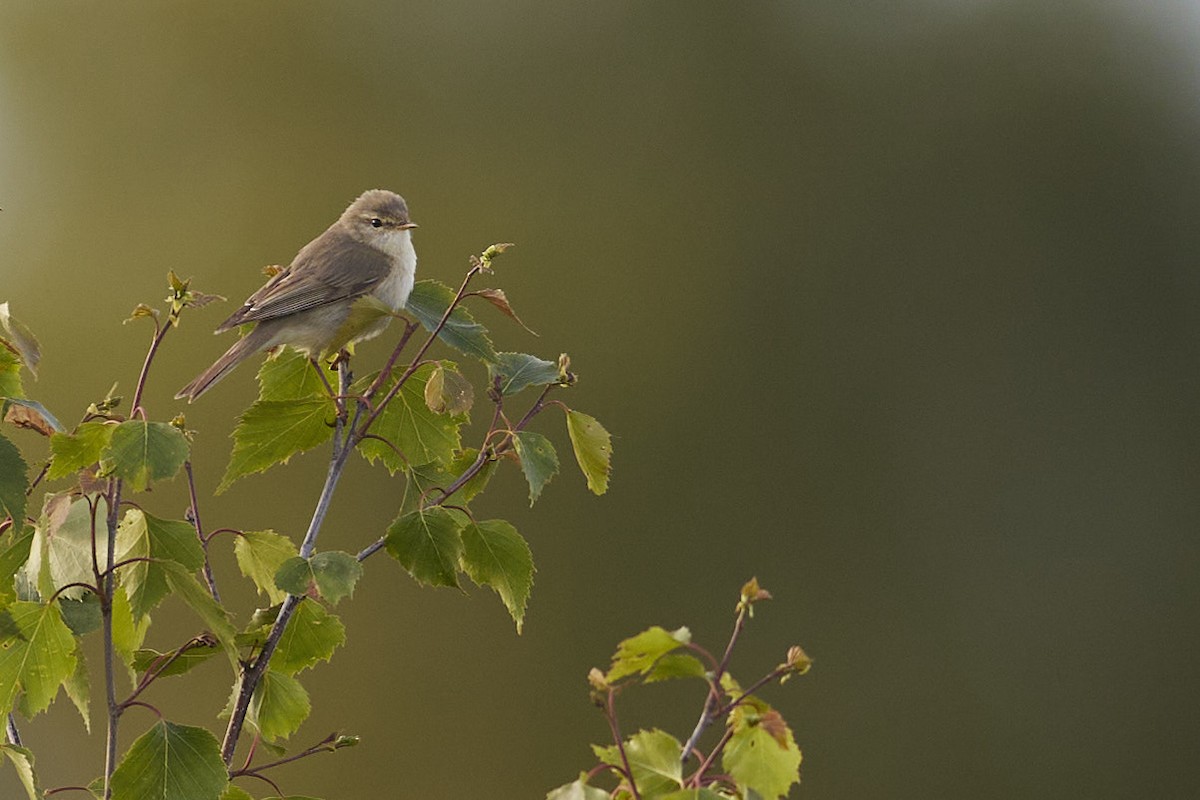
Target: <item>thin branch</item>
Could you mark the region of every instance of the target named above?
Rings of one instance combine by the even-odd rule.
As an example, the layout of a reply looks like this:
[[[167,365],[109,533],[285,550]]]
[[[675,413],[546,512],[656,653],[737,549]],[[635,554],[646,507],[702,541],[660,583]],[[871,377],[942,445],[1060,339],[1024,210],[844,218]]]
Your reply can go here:
[[[130,701],[122,705],[122,710],[132,707],[140,707],[148,709],[152,712],[162,721],[164,717],[161,711],[151,704],[141,701]]]
[[[610,729],[624,766],[624,771],[629,782],[630,789],[635,800],[641,800],[624,745],[623,739],[620,733],[615,708],[615,691],[610,688],[608,692],[605,715],[609,723]]]
[[[54,592],[47,601],[47,605],[54,602],[62,593],[71,588],[84,588],[98,596],[101,594],[99,589],[94,585],[83,582],[72,582],[59,587]]]
[[[222,757],[227,766],[231,763],[254,692],[266,671],[273,654],[293,613],[303,597],[289,594],[284,600],[265,642],[252,663],[244,667],[237,692],[237,698],[222,744]],[[349,454],[353,449],[351,442],[353,426],[357,421],[362,405],[357,403],[355,417],[348,425],[340,416],[336,423],[331,461],[327,476],[307,531],[299,551],[300,557],[307,558],[311,556],[335,489],[345,467]],[[352,378],[348,365],[343,361],[339,366],[339,378],[342,392],[347,394]]]
[[[141,407],[141,401],[151,364],[158,349],[169,330],[174,326],[170,324],[160,326],[155,319],[156,332],[146,356],[137,382],[130,413],[131,417],[139,413],[145,414]]]
[[[206,635],[195,637],[176,649],[173,653],[161,655],[150,664],[137,686],[125,701],[120,704],[123,709],[132,705],[134,700],[159,677],[179,658],[192,649],[212,644],[212,640]]]
[[[793,670],[790,666],[784,665],[776,669],[754,682],[750,687],[746,689],[735,699],[717,709],[714,713],[714,717],[718,718],[725,715],[744,702],[763,686],[773,682]]]
[[[47,797],[57,794],[70,791],[75,791],[87,793],[91,796],[91,789],[83,786],[64,786],[44,791],[44,796]]]
[[[211,595],[215,601],[220,602],[220,597],[216,586],[208,551],[208,540],[204,535],[199,512],[198,500],[191,461],[189,460],[184,461],[184,466],[187,477],[190,501],[190,511],[191,521],[196,531],[197,536],[201,543],[204,554],[203,574]]]
[[[285,796],[280,787],[271,779],[255,772],[246,772],[244,773],[240,773],[241,776],[246,777],[255,778],[264,782],[271,786],[277,796],[281,797]]]
[[[727,729],[721,738],[701,764],[697,770],[685,783],[685,788],[689,783],[693,787],[698,788],[705,773],[725,747],[733,734],[732,729]]]
[[[391,373],[400,355],[419,326],[419,323],[404,319],[405,330],[379,374],[363,396],[369,401],[375,395]]]
[[[106,577],[115,570],[133,563],[143,562],[158,563],[164,560],[151,557],[132,557],[122,560],[111,565],[102,573],[102,577]]]
[[[720,702],[720,695],[718,689],[721,683],[721,679],[727,670],[732,654],[733,649],[744,627],[748,606],[743,605],[739,608],[734,627],[722,658],[711,681],[701,714],[691,735],[682,749],[681,763],[686,764],[703,733],[719,715],[715,712]]]
[[[107,504],[106,568],[103,574],[101,601],[104,646],[105,684],[108,717],[103,799],[110,800],[112,791],[111,779],[117,763],[118,731],[120,718],[123,710],[116,700],[115,667],[115,650],[113,636],[112,602],[114,589],[114,560],[122,481],[114,478],[109,481]]]
[[[27,488],[25,493],[28,498],[47,474],[50,466],[51,461],[47,461],[42,467],[40,471]]]
[[[334,732],[320,742],[290,756],[250,768],[249,762],[240,769],[230,772],[230,778],[259,773],[263,771],[293,762],[323,752],[333,752],[338,749],[334,744],[338,735]]]

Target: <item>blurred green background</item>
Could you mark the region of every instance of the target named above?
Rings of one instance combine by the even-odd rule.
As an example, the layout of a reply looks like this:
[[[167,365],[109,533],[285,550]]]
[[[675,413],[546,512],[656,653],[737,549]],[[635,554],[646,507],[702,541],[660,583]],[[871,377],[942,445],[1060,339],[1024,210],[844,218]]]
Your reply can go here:
[[[246,367],[187,409],[170,396],[230,343],[208,332],[262,281],[261,266],[286,262],[364,189],[383,186],[404,193],[418,222],[419,275],[456,283],[470,254],[495,241],[517,241],[496,278],[539,339],[481,308],[499,346],[553,357],[566,349],[583,380],[567,401],[601,419],[615,435],[615,472],[607,498],[588,495],[557,418],[540,425],[559,444],[565,467],[532,511],[514,469],[495,480],[482,512],[512,520],[531,542],[539,571],[522,637],[491,593],[422,590],[390,559],[373,559],[353,601],[340,605],[350,643],[306,678],[317,708],[294,742],[305,744],[337,728],[364,736],[363,746],[278,770],[284,790],[326,797],[539,797],[592,763],[587,745],[608,733],[586,698],[586,670],[605,663],[617,640],[651,624],[690,625],[699,641],[722,646],[740,583],[755,574],[778,598],[760,610],[733,665],[748,680],[800,642],[817,662],[808,677],[768,694],[793,724],[805,757],[800,797],[1183,797],[1199,782],[1197,582],[1200,186],[1200,12],[1191,2],[854,2],[757,3],[4,3],[0,12],[0,296],[40,335],[46,357],[33,394],[68,421],[116,381],[131,392],[150,327],[120,322],[137,302],[159,303],[170,268],[231,301],[187,315],[156,368],[146,404],[162,419],[186,410],[202,491],[216,488],[236,413],[253,399],[253,369]],[[324,472],[316,452],[204,502],[206,525],[303,532]],[[64,698],[24,730],[49,786],[85,782],[101,772],[102,733],[87,737]],[[398,507],[400,484],[357,463],[338,493],[322,546],[354,550],[377,536]],[[630,693],[622,720],[688,733],[703,695],[697,684]],[[148,698],[183,723],[212,725],[229,692],[225,666],[211,662],[185,698],[166,681]],[[185,487],[177,480],[145,499],[152,511],[182,516]],[[150,642],[165,647],[195,630],[180,611],[159,621]],[[217,575],[243,609],[254,604],[221,546]],[[152,720],[133,712],[124,727],[131,737]],[[18,792],[11,771],[0,773],[0,796]],[[361,359],[381,359],[387,343],[373,342]]]

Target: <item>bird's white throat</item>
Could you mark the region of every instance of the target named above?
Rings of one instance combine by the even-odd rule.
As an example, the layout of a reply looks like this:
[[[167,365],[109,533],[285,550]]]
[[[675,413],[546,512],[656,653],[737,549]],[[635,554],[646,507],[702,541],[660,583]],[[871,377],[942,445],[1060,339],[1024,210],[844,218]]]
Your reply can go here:
[[[410,229],[383,233],[371,244],[393,260],[391,273],[377,285],[373,293],[379,300],[397,312],[404,307],[414,284],[417,258],[412,242]]]

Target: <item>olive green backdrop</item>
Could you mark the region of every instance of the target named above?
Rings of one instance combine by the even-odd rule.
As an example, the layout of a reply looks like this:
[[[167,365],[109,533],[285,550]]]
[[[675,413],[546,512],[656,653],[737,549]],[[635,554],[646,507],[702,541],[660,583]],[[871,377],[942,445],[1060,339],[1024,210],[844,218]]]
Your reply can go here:
[[[749,678],[800,642],[817,661],[810,675],[768,695],[793,723],[805,757],[800,797],[1184,797],[1200,781],[1197,663],[1198,339],[1200,12],[1186,2],[776,2],[772,3],[4,3],[0,22],[0,296],[40,334],[46,355],[35,393],[66,421],[118,380],[130,392],[149,335],[146,323],[120,325],[137,301],[160,302],[170,268],[232,302],[192,313],[169,339],[146,400],[160,418],[187,411],[203,491],[218,483],[235,414],[253,398],[253,368],[244,368],[191,408],[169,398],[229,343],[208,332],[261,282],[262,265],[285,262],[365,188],[388,187],[406,195],[418,223],[419,275],[457,282],[468,255],[495,241],[517,241],[496,277],[540,340],[483,309],[501,347],[572,356],[582,381],[569,399],[615,433],[613,489],[599,500],[566,468],[531,512],[514,470],[496,480],[482,509],[512,520],[531,541],[539,571],[522,637],[491,593],[420,590],[395,563],[378,556],[343,613],[350,644],[306,679],[317,708],[295,741],[312,742],[335,728],[363,735],[363,746],[277,771],[285,790],[330,798],[537,798],[586,767],[606,725],[588,703],[584,675],[624,636],[651,624],[690,625],[700,640],[721,646],[740,583],[754,574],[778,597],[753,621],[734,671]],[[323,475],[323,456],[313,453],[203,503],[206,524],[302,532]],[[102,735],[87,738],[66,700],[23,729],[50,784],[85,782],[101,772]],[[356,464],[339,492],[321,544],[351,550],[374,538],[398,508],[399,484]],[[631,693],[624,721],[688,731],[703,695],[699,685]],[[150,698],[181,722],[213,725],[229,688],[216,662],[184,698],[165,680]],[[159,513],[183,514],[178,480],[146,499]],[[179,612],[151,631],[163,646],[195,629]],[[559,420],[543,424],[571,467]],[[123,729],[132,736],[152,720],[134,711]],[[232,587],[233,560],[221,554],[217,572]],[[0,796],[17,792],[12,773],[0,771]]]

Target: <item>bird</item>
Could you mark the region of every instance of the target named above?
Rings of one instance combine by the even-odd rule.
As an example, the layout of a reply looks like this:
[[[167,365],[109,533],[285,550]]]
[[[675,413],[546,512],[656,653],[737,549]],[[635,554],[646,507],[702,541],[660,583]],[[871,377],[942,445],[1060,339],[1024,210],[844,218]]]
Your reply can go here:
[[[336,222],[300,250],[288,267],[274,275],[214,332],[218,334],[251,322],[255,326],[210,366],[175,395],[176,399],[196,400],[244,360],[257,352],[288,345],[314,358],[331,348],[369,339],[384,331],[391,318],[386,314],[376,315],[370,322],[347,333],[343,329],[355,303],[368,297],[395,313],[405,306],[414,284],[417,259],[410,232],[418,226],[411,221],[405,198],[389,190],[375,189],[364,192],[348,206]]]

